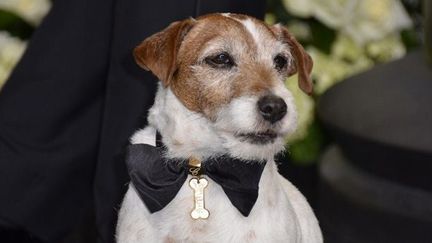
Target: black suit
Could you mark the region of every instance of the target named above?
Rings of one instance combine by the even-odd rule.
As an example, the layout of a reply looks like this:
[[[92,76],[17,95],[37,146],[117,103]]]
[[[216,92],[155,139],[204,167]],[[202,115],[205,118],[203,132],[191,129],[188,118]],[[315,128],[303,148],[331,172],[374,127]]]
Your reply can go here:
[[[52,10],[34,34],[25,54],[1,92],[0,99],[0,225],[10,228],[23,229],[45,242],[59,242],[73,229],[94,215],[99,242],[113,242],[114,227],[119,206],[128,181],[123,158],[123,151],[129,137],[136,129],[145,125],[146,112],[152,103],[157,81],[150,72],[145,72],[135,65],[130,51],[144,38],[162,29],[173,21],[210,12],[241,12],[263,18],[264,0],[227,1],[171,0],[146,1],[142,0],[55,0]]]

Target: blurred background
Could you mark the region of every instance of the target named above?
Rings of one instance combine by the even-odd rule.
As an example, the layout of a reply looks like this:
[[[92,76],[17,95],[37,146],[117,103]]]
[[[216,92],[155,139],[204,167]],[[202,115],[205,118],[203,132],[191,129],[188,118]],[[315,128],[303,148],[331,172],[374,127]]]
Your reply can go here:
[[[429,1],[413,0],[268,0],[265,21],[270,24],[281,23],[301,42],[315,62],[312,75],[315,85],[313,96],[304,95],[297,87],[296,76],[287,80],[286,84],[294,94],[299,112],[299,130],[287,141],[289,148],[282,158],[280,169],[306,196],[314,208],[320,221],[327,242],[432,242],[432,209],[431,108],[432,102],[430,96],[432,76],[425,49],[430,46],[431,8]],[[0,90],[23,53],[30,38],[50,8],[51,0],[0,0]]]

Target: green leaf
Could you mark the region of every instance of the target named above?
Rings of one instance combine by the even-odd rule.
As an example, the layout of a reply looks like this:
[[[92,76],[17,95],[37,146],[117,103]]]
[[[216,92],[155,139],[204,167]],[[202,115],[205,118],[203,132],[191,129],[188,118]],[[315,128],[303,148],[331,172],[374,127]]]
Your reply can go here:
[[[336,38],[336,31],[326,26],[322,23],[316,20],[317,19],[313,19],[308,22],[310,26],[312,35],[312,39],[311,43],[306,43],[313,46],[314,46],[323,52],[327,54],[330,54],[332,45]]]
[[[295,142],[289,145],[289,153],[288,155],[294,163],[301,165],[308,165],[316,162],[322,150],[324,145],[325,139],[322,129],[319,123],[316,120],[309,126],[307,136],[301,140]]]
[[[401,33],[401,37],[402,41],[407,49],[408,53],[411,50],[416,49],[420,46],[421,42],[419,35],[414,29],[409,29],[407,30],[403,30]]]
[[[0,30],[6,31],[10,33],[12,35],[24,40],[29,39],[32,34],[34,30],[34,27],[30,24],[21,18],[17,15],[11,12],[4,10],[0,9]]]

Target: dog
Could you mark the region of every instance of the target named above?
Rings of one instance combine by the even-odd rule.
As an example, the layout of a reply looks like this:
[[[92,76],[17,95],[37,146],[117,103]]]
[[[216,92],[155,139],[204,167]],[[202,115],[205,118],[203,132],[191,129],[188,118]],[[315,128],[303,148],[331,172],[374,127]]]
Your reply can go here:
[[[297,73],[300,88],[309,95],[312,91],[311,72],[313,63],[310,57],[287,29],[278,24],[271,26],[255,18],[239,14],[224,13],[206,15],[195,19],[191,18],[173,23],[163,30],[147,38],[134,49],[134,56],[138,65],[151,72],[160,80],[154,103],[148,114],[148,126],[136,132],[131,138],[131,146],[137,146],[128,151],[128,168],[132,179],[119,211],[116,238],[118,243],[159,242],[289,242],[318,243],[323,241],[317,219],[303,195],[288,181],[279,174],[273,156],[284,150],[285,138],[295,131],[297,124],[297,114],[292,95],[283,83],[287,77]],[[177,187],[169,196],[165,196],[171,185],[164,190],[164,185],[175,181]],[[194,173],[205,167],[203,174]],[[161,172],[166,166],[170,167],[168,172]],[[181,177],[172,176],[173,169]],[[154,165],[148,166],[150,159]],[[152,166],[159,167],[155,171]]]

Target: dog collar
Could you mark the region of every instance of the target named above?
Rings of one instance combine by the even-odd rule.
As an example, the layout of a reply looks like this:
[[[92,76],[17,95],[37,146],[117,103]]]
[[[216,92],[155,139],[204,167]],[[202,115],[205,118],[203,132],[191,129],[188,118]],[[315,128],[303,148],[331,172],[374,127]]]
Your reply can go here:
[[[257,161],[247,161],[241,160],[227,156],[221,156],[203,161],[199,167],[197,164],[190,166],[187,160],[168,159],[163,156],[163,147],[159,146],[155,147],[147,144],[133,144],[128,146],[126,156],[126,162],[131,180],[137,193],[148,209],[152,213],[156,212],[164,208],[168,203],[172,201],[188,177],[188,173],[193,175],[189,185],[194,189],[195,207],[191,214],[193,218],[208,218],[208,212],[204,207],[204,195],[201,189],[208,185],[205,177],[208,177],[221,186],[232,204],[243,216],[247,217],[252,209],[257,199],[258,195],[259,183],[265,164]],[[194,169],[199,173],[194,174]]]

